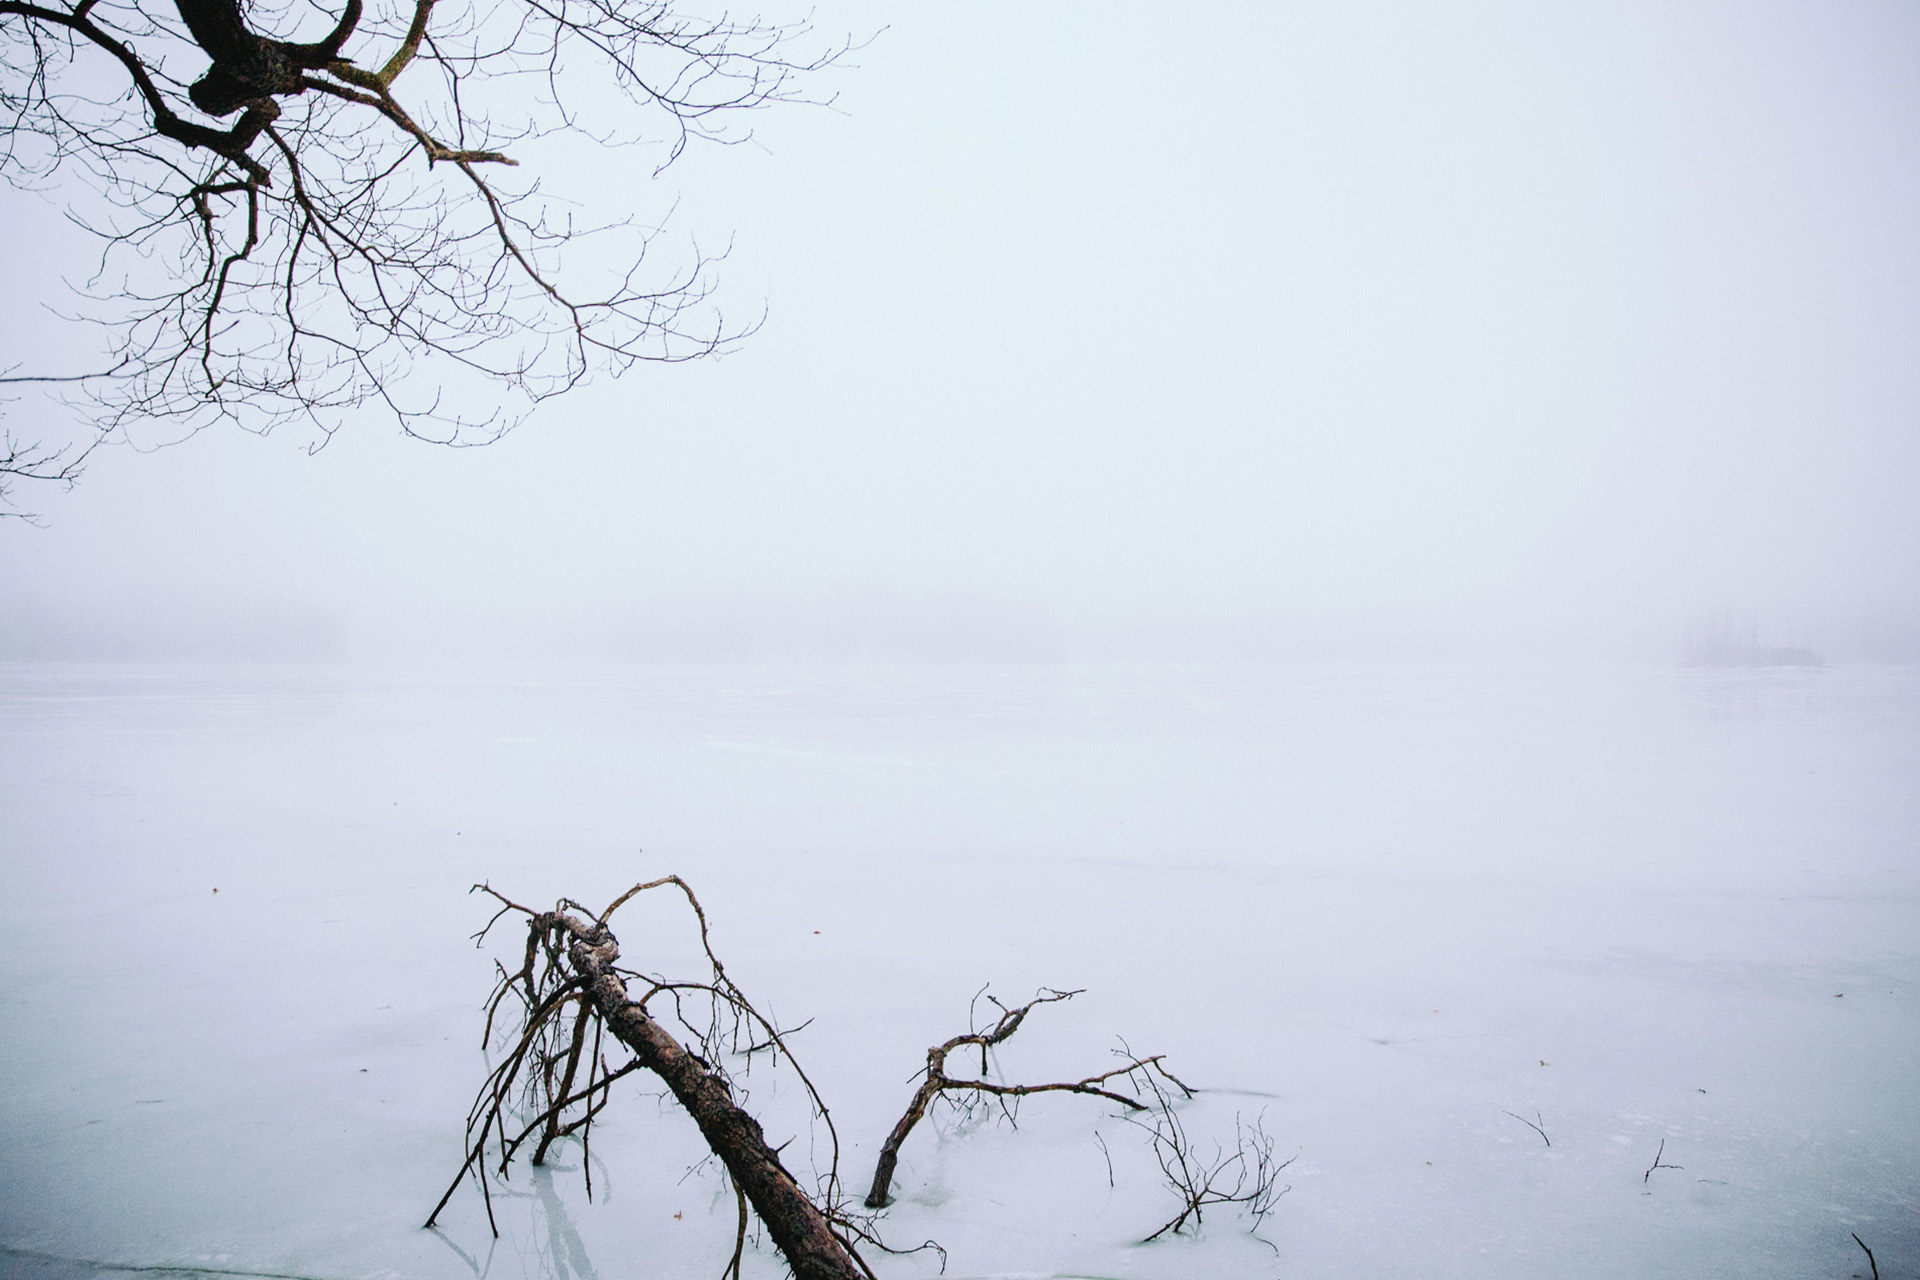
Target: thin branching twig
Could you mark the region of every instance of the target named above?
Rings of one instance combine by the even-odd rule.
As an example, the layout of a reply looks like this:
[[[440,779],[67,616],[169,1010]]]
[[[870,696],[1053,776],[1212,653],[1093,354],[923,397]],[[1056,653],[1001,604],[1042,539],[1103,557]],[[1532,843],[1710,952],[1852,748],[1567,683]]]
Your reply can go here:
[[[1536,1120],[1530,1121],[1523,1116],[1510,1111],[1504,1111],[1504,1114],[1521,1121],[1538,1134],[1549,1149],[1553,1145],[1544,1128],[1544,1121],[1540,1113],[1536,1111]]]
[[[1678,1170],[1683,1169],[1683,1166],[1663,1162],[1662,1157],[1664,1153],[1664,1139],[1662,1139],[1657,1150],[1655,1160],[1643,1176],[1643,1184],[1649,1181],[1653,1171],[1663,1168]]]

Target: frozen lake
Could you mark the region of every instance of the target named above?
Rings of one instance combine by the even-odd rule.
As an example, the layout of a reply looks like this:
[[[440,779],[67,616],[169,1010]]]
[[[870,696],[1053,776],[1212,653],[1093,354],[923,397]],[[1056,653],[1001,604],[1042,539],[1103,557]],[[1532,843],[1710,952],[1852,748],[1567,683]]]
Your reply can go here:
[[[593,1141],[594,1203],[583,1194],[578,1148],[500,1188],[497,1244],[470,1185],[433,1234],[418,1227],[458,1165],[491,962],[465,940],[489,915],[467,886],[484,879],[523,901],[606,900],[637,880],[678,871],[700,891],[731,973],[789,1022],[815,1019],[794,1043],[836,1111],[849,1181],[862,1185],[930,1044],[963,1030],[972,993],[1086,987],[1074,1003],[1037,1014],[999,1056],[1009,1079],[1100,1071],[1120,1035],[1202,1088],[1187,1125],[1213,1135],[1257,1114],[1293,1164],[1263,1244],[1222,1211],[1197,1239],[1135,1244],[1173,1212],[1135,1134],[1088,1098],[1031,1101],[1018,1126],[918,1131],[906,1146],[886,1229],[897,1244],[940,1239],[954,1276],[1283,1277],[1865,1276],[1859,1233],[1887,1278],[1920,1276],[1920,672],[1902,668],[1736,671],[1224,666],[657,668],[569,674],[410,674],[328,669],[0,665],[0,1001],[0,1272],[54,1280],[102,1274],[97,1264],[326,1279],[716,1276],[732,1244],[732,1207],[684,1118],[635,1085]],[[662,904],[620,929],[629,963],[685,956],[686,929]],[[933,1275],[925,1257],[877,1260],[883,1277]],[[764,1250],[748,1273],[783,1273]]]

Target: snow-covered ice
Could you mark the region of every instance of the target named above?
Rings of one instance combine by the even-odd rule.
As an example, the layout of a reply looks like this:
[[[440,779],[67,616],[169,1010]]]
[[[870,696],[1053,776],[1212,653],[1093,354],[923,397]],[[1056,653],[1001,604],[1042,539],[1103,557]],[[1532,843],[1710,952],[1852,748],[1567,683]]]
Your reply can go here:
[[[489,913],[466,889],[483,879],[524,900],[605,900],[636,880],[675,870],[700,890],[731,973],[804,1032],[795,1043],[835,1110],[850,1182],[861,1185],[929,1044],[962,1029],[973,992],[1084,986],[1084,996],[1035,1016],[999,1056],[1013,1078],[1092,1072],[1122,1036],[1203,1088],[1188,1127],[1217,1135],[1258,1114],[1294,1163],[1262,1244],[1223,1212],[1195,1239],[1135,1244],[1172,1212],[1136,1134],[1086,1098],[1035,1100],[1008,1125],[915,1132],[885,1227],[895,1242],[942,1241],[954,1276],[1848,1276],[1867,1273],[1857,1231],[1887,1279],[1920,1274],[1920,673],[1904,668],[1744,671],[1338,666],[671,667],[543,674],[16,664],[0,668],[0,1026],[0,1272],[53,1279],[94,1273],[75,1261],[315,1278],[717,1275],[732,1242],[732,1209],[685,1119],[636,1086],[593,1142],[595,1200],[586,1201],[574,1148],[551,1174],[520,1170],[500,1189],[497,1245],[469,1186],[435,1234],[418,1227],[458,1163],[490,963],[465,940]],[[628,959],[685,955],[685,924],[660,902],[622,926]],[[931,1275],[930,1260],[880,1259],[884,1276]],[[791,1097],[761,1089],[777,1142]],[[791,1125],[801,1166],[820,1143]]]

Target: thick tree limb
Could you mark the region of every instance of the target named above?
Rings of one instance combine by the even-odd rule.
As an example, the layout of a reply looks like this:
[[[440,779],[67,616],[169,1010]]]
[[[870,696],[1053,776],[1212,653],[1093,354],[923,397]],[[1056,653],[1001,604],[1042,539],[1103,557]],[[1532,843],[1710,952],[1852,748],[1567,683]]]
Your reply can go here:
[[[824,1216],[781,1163],[756,1120],[734,1103],[727,1085],[628,998],[625,984],[611,967],[620,954],[617,943],[603,925],[589,929],[562,913],[553,913],[552,921],[574,935],[568,951],[575,972],[585,979],[588,993],[611,1031],[645,1067],[660,1077],[699,1127],[710,1149],[722,1160],[800,1280],[852,1280],[862,1274]]]
[[[685,992],[711,997],[713,1017],[732,1016],[741,1031],[784,1054],[782,1034],[739,994],[710,948],[704,911],[689,887],[675,876],[631,889],[597,917],[565,899],[552,911],[536,912],[503,899],[503,911],[527,915],[527,943],[521,969],[502,973],[499,989],[489,1004],[489,1031],[504,995],[516,993],[527,1014],[508,1055],[484,1083],[469,1119],[469,1150],[466,1162],[428,1221],[430,1227],[466,1174],[476,1172],[485,1188],[489,1175],[485,1153],[490,1140],[499,1150],[498,1171],[504,1174],[515,1150],[537,1130],[543,1134],[533,1160],[541,1163],[553,1142],[577,1130],[584,1139],[613,1079],[640,1068],[657,1075],[699,1128],[708,1147],[724,1166],[745,1207],[750,1205],[799,1280],[859,1280],[870,1275],[839,1228],[832,1206],[837,1183],[829,1175],[827,1208],[813,1201],[783,1164],[756,1119],[739,1104],[729,1081],[715,1063],[732,1036],[711,1021],[698,1037],[701,1052],[689,1048],[647,1011],[647,1000],[660,996],[678,1002]],[[698,918],[703,948],[714,969],[710,981],[672,982],[654,978],[637,1001],[630,994],[627,971],[619,968],[620,945],[605,921],[637,892],[670,884],[681,889]],[[584,1050],[589,1022],[632,1052],[632,1061],[593,1080],[599,1053]],[[541,1101],[516,1138],[508,1139],[505,1112],[522,1086]],[[588,1086],[577,1094],[573,1088],[581,1061],[588,1062]],[[567,1108],[584,1103],[587,1113],[570,1124],[562,1123]],[[737,1273],[745,1229],[743,1216],[730,1269]],[[563,1032],[563,1010],[577,1004],[578,1009]]]

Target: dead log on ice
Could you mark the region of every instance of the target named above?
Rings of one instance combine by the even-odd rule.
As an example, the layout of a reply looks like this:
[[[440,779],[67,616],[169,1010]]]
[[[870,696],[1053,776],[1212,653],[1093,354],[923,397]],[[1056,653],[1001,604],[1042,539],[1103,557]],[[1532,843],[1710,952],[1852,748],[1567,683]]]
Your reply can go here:
[[[541,1164],[555,1139],[578,1134],[584,1145],[614,1079],[640,1068],[657,1075],[698,1126],[708,1147],[724,1166],[739,1196],[742,1219],[729,1272],[738,1277],[749,1203],[799,1280],[863,1280],[871,1275],[849,1238],[866,1232],[837,1213],[837,1136],[821,1205],[805,1192],[768,1143],[758,1121],[737,1103],[730,1081],[717,1065],[723,1053],[767,1051],[787,1056],[832,1134],[831,1118],[770,1020],[761,1016],[726,974],[708,942],[705,914],[690,888],[675,875],[633,887],[598,915],[565,898],[552,911],[536,911],[504,898],[487,886],[475,886],[504,904],[479,939],[504,915],[522,913],[528,928],[524,964],[511,974],[503,967],[486,1018],[490,1040],[495,1016],[510,995],[523,1004],[521,1026],[505,1058],[483,1083],[469,1116],[466,1161],[425,1225],[431,1226],[468,1172],[476,1172],[493,1221],[487,1169],[491,1148],[503,1177],[516,1151],[537,1133],[540,1137],[532,1162]],[[710,972],[704,981],[670,981],[619,968],[620,947],[607,922],[617,909],[637,894],[667,885],[679,887],[697,917]],[[674,1003],[677,1019],[691,1032],[699,1052],[684,1045],[647,1010],[648,1001],[663,994]],[[627,1047],[632,1060],[611,1070],[600,1055],[604,1035]],[[698,1029],[687,1022],[683,1001],[703,997],[708,1021]],[[629,978],[647,984],[638,1000],[629,993]],[[587,1083],[574,1090],[584,1063]]]
[[[476,1176],[496,1236],[490,1186],[494,1174],[506,1179],[516,1153],[533,1141],[531,1164],[542,1165],[555,1141],[578,1138],[588,1196],[592,1196],[591,1133],[617,1079],[644,1069],[660,1079],[695,1123],[732,1184],[739,1214],[732,1258],[723,1275],[739,1280],[750,1214],[756,1212],[798,1280],[875,1280],[856,1243],[895,1253],[944,1250],[931,1241],[912,1249],[893,1249],[876,1232],[877,1212],[889,1203],[901,1145],[942,1098],[965,1114],[996,1104],[1011,1118],[1022,1099],[1042,1093],[1074,1093],[1121,1105],[1129,1122],[1148,1134],[1167,1184],[1180,1199],[1181,1212],[1146,1240],[1178,1233],[1211,1205],[1239,1206],[1251,1213],[1256,1230],[1283,1191],[1276,1177],[1291,1161],[1278,1161],[1258,1118],[1249,1128],[1236,1117],[1234,1150],[1202,1158],[1174,1109],[1195,1092],[1168,1071],[1160,1055],[1138,1057],[1121,1041],[1118,1066],[1075,1080],[1023,1085],[989,1079],[990,1052],[1013,1035],[1033,1010],[1079,993],[1044,988],[1025,1004],[1010,1008],[982,990],[970,1012],[969,1031],[932,1047],[907,1110],[882,1145],[863,1214],[843,1195],[839,1177],[840,1144],[830,1113],[777,1026],[748,1000],[713,952],[703,908],[685,881],[669,876],[634,886],[598,915],[567,898],[548,911],[536,911],[476,884],[502,906],[474,938],[481,942],[505,916],[524,916],[527,930],[523,960],[516,971],[496,963],[498,980],[488,1005],[483,1044],[490,1044],[503,1007],[518,1003],[517,1024],[507,1035],[504,1055],[485,1078],[468,1113],[465,1161],[425,1224],[431,1228],[466,1176]],[[744,1061],[743,1078],[762,1052],[795,1073],[828,1140],[830,1158],[813,1195],[804,1190],[741,1101],[744,1094],[721,1064]],[[695,915],[708,973],[698,980],[670,979],[620,967],[621,948],[608,923],[615,911],[639,894],[667,886],[677,888]],[[949,1055],[970,1048],[980,1052],[979,1076],[949,1073]],[[632,1055],[616,1067],[602,1053],[609,1039]],[[990,1023],[978,1018],[982,998],[998,1013]],[[663,1009],[657,1017],[647,1006],[657,998]]]

